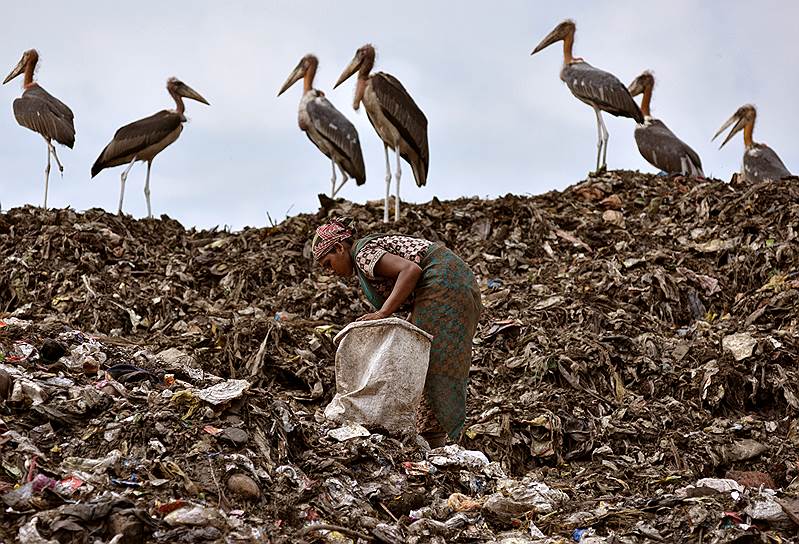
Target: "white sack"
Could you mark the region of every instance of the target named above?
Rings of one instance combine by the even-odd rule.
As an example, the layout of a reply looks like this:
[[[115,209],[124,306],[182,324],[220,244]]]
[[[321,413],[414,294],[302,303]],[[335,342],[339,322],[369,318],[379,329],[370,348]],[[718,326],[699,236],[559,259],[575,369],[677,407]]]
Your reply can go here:
[[[397,318],[388,318],[380,320],[355,322],[347,326],[335,337],[334,342],[338,344],[335,363],[337,393],[325,410],[325,416],[335,422],[353,421],[369,427],[381,427],[393,433],[401,433],[415,429],[416,410],[421,398],[427,374],[432,336],[407,321]]]

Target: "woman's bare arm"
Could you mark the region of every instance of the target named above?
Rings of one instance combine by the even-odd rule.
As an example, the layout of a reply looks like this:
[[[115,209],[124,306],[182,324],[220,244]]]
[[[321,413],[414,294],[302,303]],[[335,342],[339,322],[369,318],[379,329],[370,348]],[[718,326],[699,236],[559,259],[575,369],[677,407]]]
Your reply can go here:
[[[400,306],[404,303],[414,290],[418,281],[422,274],[422,269],[415,263],[406,259],[390,253],[386,253],[377,262],[374,269],[375,276],[396,280],[392,292],[378,311],[363,316],[358,320],[369,320],[380,319],[388,317],[398,310]]]

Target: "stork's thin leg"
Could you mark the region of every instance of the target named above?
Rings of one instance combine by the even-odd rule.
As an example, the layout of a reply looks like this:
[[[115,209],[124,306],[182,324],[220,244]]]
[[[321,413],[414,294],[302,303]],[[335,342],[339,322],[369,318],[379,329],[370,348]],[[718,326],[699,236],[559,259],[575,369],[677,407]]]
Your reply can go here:
[[[52,154],[58,166],[61,173],[63,174],[64,167],[63,166],[60,162],[59,158],[58,158],[55,146],[50,142],[49,141],[47,142],[49,150]]]
[[[45,211],[47,208],[48,193],[49,183],[49,175],[51,167],[50,147],[48,142],[48,147],[47,162],[45,170],[45,185],[44,202],[44,206]]]
[[[150,193],[149,183],[150,181],[150,172],[151,168],[152,160],[147,161],[147,169],[145,185],[144,190],[147,206],[148,218],[152,218],[151,208]]]
[[[336,173],[335,162],[331,159],[332,174],[331,183],[331,198],[335,198],[336,192],[336,180],[337,178]]]
[[[343,177],[342,181],[338,186],[334,188],[333,196],[335,197],[348,180],[349,179],[348,175],[344,169],[340,168],[341,173]]]
[[[385,179],[386,185],[386,192],[384,206],[384,223],[389,223],[389,203],[390,193],[391,175],[389,158],[388,145],[384,143],[385,158],[386,166],[386,175]]]
[[[602,161],[601,170],[604,171],[606,170],[606,162],[607,146],[609,138],[609,134],[607,130],[600,111],[598,115],[601,128],[603,135],[603,144]]]
[[[401,167],[401,162],[400,147],[398,142],[395,149],[396,153],[396,165],[395,178],[396,182],[395,211],[395,222],[399,221],[400,217],[400,189]]]
[[[601,118],[601,113],[598,108],[594,107],[597,123],[597,151],[596,168],[595,172],[599,173],[600,169],[600,161],[602,146],[602,141]]]
[[[124,193],[125,185],[128,174],[134,163],[137,159],[137,157],[134,157],[126,168],[121,175],[121,190],[120,194],[119,203],[118,214],[122,215],[122,209]]]

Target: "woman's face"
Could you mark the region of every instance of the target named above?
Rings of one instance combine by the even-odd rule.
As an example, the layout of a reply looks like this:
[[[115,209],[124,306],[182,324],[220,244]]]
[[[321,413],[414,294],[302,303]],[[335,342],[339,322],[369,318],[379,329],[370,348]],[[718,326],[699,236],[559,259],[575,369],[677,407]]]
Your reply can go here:
[[[354,271],[352,259],[348,249],[342,243],[337,243],[332,250],[319,261],[321,266],[327,271],[331,272],[341,277],[348,277],[352,276]]]

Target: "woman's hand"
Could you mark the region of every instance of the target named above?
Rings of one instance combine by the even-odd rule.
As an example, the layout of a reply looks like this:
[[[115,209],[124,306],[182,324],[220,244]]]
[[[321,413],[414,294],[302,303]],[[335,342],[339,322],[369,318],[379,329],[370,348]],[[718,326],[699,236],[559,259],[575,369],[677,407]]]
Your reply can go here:
[[[390,317],[391,314],[386,313],[379,309],[378,311],[371,313],[366,314],[358,318],[357,321],[366,321],[384,319]]]

